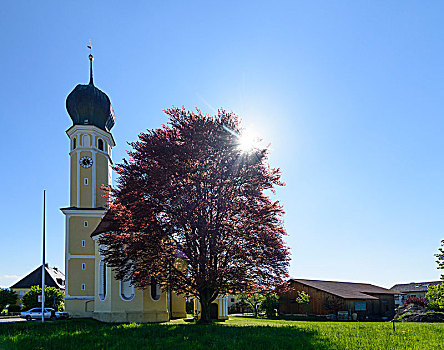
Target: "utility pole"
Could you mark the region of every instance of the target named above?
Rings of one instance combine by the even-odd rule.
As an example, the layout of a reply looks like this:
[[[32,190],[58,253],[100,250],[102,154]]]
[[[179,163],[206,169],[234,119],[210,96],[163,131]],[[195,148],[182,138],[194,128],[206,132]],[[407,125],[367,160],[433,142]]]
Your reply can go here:
[[[42,312],[42,316],[41,320],[43,324],[44,322],[44,314],[45,294],[45,274],[46,270],[45,265],[45,242],[46,216],[46,190],[44,190],[43,195],[43,244],[42,265],[42,295],[41,297],[42,301],[41,306]]]

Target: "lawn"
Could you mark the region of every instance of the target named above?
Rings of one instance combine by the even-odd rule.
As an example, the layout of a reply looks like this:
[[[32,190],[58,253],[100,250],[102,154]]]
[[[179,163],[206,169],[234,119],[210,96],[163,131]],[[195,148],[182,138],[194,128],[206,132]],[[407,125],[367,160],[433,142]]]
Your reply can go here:
[[[0,349],[138,349],[257,349],[382,349],[386,350],[399,349],[444,349],[444,324],[397,323],[395,333],[391,323],[313,322],[257,319],[236,317],[226,322],[203,326],[185,322],[181,320],[163,324],[106,324],[91,320],[83,319],[60,321],[42,324],[38,322],[7,324],[0,324]]]

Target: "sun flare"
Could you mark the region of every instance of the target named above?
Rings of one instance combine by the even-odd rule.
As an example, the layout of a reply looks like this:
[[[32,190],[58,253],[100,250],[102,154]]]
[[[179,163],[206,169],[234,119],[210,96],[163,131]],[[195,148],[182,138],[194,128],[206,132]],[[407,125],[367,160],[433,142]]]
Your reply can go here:
[[[257,148],[260,141],[260,139],[256,133],[251,129],[245,129],[239,137],[239,142],[238,147],[241,151],[245,152],[249,152]]]

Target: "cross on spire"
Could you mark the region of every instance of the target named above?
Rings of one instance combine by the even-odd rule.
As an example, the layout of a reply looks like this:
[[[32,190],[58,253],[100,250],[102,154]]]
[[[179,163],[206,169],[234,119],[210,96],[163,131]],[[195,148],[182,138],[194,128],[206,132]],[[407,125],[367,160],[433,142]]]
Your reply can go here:
[[[87,47],[89,48],[90,52],[89,56],[90,64],[90,79],[89,84],[92,85],[93,85],[93,62],[92,64],[94,57],[93,59],[92,51],[92,47],[91,40],[89,40],[89,45]]]

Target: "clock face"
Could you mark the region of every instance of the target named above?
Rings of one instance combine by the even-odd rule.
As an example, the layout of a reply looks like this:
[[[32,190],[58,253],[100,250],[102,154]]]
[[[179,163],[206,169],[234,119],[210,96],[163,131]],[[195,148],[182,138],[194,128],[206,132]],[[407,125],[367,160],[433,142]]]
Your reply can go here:
[[[93,160],[89,157],[85,156],[80,159],[80,165],[85,168],[90,168],[93,164]]]

